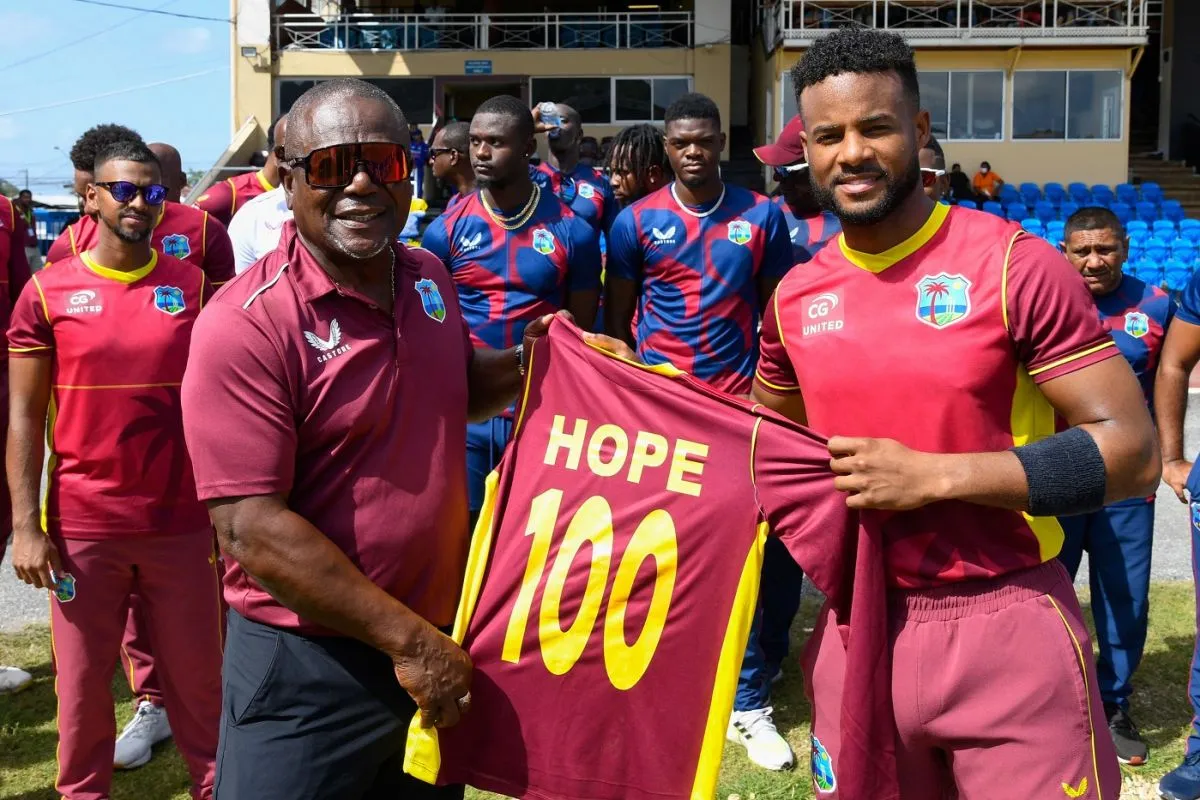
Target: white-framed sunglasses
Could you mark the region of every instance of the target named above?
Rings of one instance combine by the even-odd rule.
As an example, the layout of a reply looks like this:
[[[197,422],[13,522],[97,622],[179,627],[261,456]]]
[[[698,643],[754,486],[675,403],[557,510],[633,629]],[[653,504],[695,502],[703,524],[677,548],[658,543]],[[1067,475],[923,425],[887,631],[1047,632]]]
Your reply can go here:
[[[809,165],[805,162],[796,164],[784,166],[777,166],[773,168],[774,177],[778,181],[782,180],[794,173],[798,173],[807,170]]]
[[[945,170],[930,168],[921,168],[922,184],[927,187],[931,186],[940,178],[947,174]]]

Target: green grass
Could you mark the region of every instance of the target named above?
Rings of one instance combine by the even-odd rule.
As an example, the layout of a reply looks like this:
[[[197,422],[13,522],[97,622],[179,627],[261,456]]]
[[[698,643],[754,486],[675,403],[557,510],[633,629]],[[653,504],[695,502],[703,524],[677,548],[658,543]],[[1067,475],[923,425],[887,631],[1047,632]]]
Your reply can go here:
[[[1156,781],[1180,761],[1192,712],[1185,688],[1196,628],[1191,583],[1157,583],[1152,590],[1150,629],[1146,655],[1136,680],[1132,712],[1151,748],[1151,762],[1137,769],[1126,768],[1123,798],[1137,800],[1153,798]],[[19,634],[0,636],[0,663],[20,665],[34,674],[33,686],[18,695],[0,697],[0,800],[54,800],[56,730],[55,707],[47,628],[33,627]],[[745,800],[787,800],[812,797],[807,762],[807,707],[798,665],[786,666],[784,679],[773,690],[777,723],[800,756],[798,769],[789,773],[772,773],[753,767],[737,745],[725,748],[718,797]],[[172,744],[161,745],[152,763],[138,770],[116,774],[112,800],[187,800],[187,772]],[[118,677],[113,684],[118,729],[129,719],[133,710],[129,687]],[[799,642],[808,632],[816,607],[806,602],[795,632]],[[467,796],[476,800],[491,796],[470,790]]]

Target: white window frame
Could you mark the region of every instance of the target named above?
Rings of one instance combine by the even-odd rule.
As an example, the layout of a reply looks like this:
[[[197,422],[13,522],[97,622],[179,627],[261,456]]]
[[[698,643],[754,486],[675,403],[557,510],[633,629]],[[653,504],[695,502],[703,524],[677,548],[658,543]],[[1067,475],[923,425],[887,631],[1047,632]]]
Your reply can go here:
[[[786,114],[786,99],[789,93],[792,90],[790,76],[791,72],[791,66],[780,74],[778,82],[777,119],[774,123],[772,131],[772,136],[777,136],[791,119]],[[797,114],[798,112],[798,102],[797,104]]]
[[[665,120],[641,119],[618,119],[617,112],[616,83],[620,80],[650,80],[652,90],[651,105],[654,106],[654,99],[653,80],[683,80],[687,81],[687,92],[693,91],[693,75],[659,75],[619,75],[610,77],[610,124],[618,125],[647,123],[652,124],[663,125]]]
[[[595,125],[625,125],[646,123],[660,125],[664,124],[664,120],[641,119],[635,120],[617,119],[616,114],[617,105],[616,94],[616,81],[621,80],[658,80],[662,79],[681,80],[686,80],[689,92],[694,91],[694,76],[687,74],[639,74],[607,76],[603,75],[573,74],[569,75],[529,75],[531,95],[536,103],[538,99],[534,90],[534,82],[543,79],[554,79],[609,80],[610,101],[608,122],[584,123]],[[652,104],[653,102],[653,87],[652,89]]]
[[[1015,133],[1010,124],[1009,133],[1012,141],[1023,143],[1103,142],[1119,142],[1125,139],[1126,114],[1128,105],[1129,82],[1121,68],[1078,68],[1048,69],[1029,69],[1015,70],[1013,74],[1011,97],[1011,105],[1015,107],[1015,77],[1016,73],[1061,73],[1065,74],[1064,115],[1064,136],[1060,138],[1016,138]],[[1118,116],[1119,122],[1119,130],[1117,137],[1101,138],[1071,138],[1070,133],[1070,91],[1071,81],[1070,74],[1078,72],[1095,73],[1114,73],[1120,76],[1121,96],[1121,112]],[[1015,113],[1012,119],[1015,124]]]
[[[937,138],[940,143],[960,143],[1003,142],[1008,140],[1010,127],[1009,122],[1009,79],[1004,69],[919,69],[917,73],[947,73],[947,131],[946,136]],[[953,117],[951,84],[954,79],[950,76],[956,73],[997,73],[1001,75],[1001,101],[1000,138],[951,138],[949,134],[952,127],[951,121]]]

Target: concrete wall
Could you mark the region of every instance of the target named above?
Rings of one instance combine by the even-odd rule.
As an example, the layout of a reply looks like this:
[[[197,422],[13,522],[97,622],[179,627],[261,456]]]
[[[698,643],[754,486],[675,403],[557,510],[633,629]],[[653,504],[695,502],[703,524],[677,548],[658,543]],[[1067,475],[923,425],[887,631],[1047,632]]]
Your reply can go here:
[[[1054,181],[1116,184],[1127,180],[1130,124],[1128,68],[1133,54],[1127,49],[938,50],[916,51],[918,69],[925,71],[978,69],[983,70],[1123,69],[1127,74],[1122,103],[1123,139],[1115,141],[1072,140],[1068,141],[1011,140],[1012,83],[1011,77],[1005,83],[1005,139],[1000,141],[943,141],[948,163],[961,162],[964,170],[972,174],[980,161],[986,160],[1009,183]],[[763,69],[763,85],[773,82],[776,109],[783,108],[780,96],[781,76],[802,57],[802,51],[778,51],[768,60],[756,61],[756,69]],[[786,122],[777,110],[774,132]],[[756,125],[759,141],[766,141],[766,131]],[[1198,74],[1192,85],[1200,81]]]

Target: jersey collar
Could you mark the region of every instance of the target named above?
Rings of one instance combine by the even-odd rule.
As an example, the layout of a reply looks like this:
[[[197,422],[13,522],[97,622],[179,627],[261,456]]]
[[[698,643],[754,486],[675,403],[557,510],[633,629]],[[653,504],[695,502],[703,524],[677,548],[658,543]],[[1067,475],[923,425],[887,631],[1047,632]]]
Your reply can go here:
[[[272,191],[275,187],[266,178],[263,170],[259,170],[256,174],[256,178],[265,191]]]
[[[126,284],[131,284],[149,275],[156,266],[159,252],[152,250],[150,261],[145,265],[136,269],[128,271],[115,270],[101,265],[94,261],[89,251],[81,252],[80,257],[86,267],[98,276]]]
[[[909,238],[887,250],[877,254],[865,253],[852,249],[846,244],[844,233],[838,235],[838,243],[844,257],[854,265],[862,269],[878,274],[914,253],[930,241],[943,225],[948,216],[950,207],[937,202],[932,212],[923,225]]]

